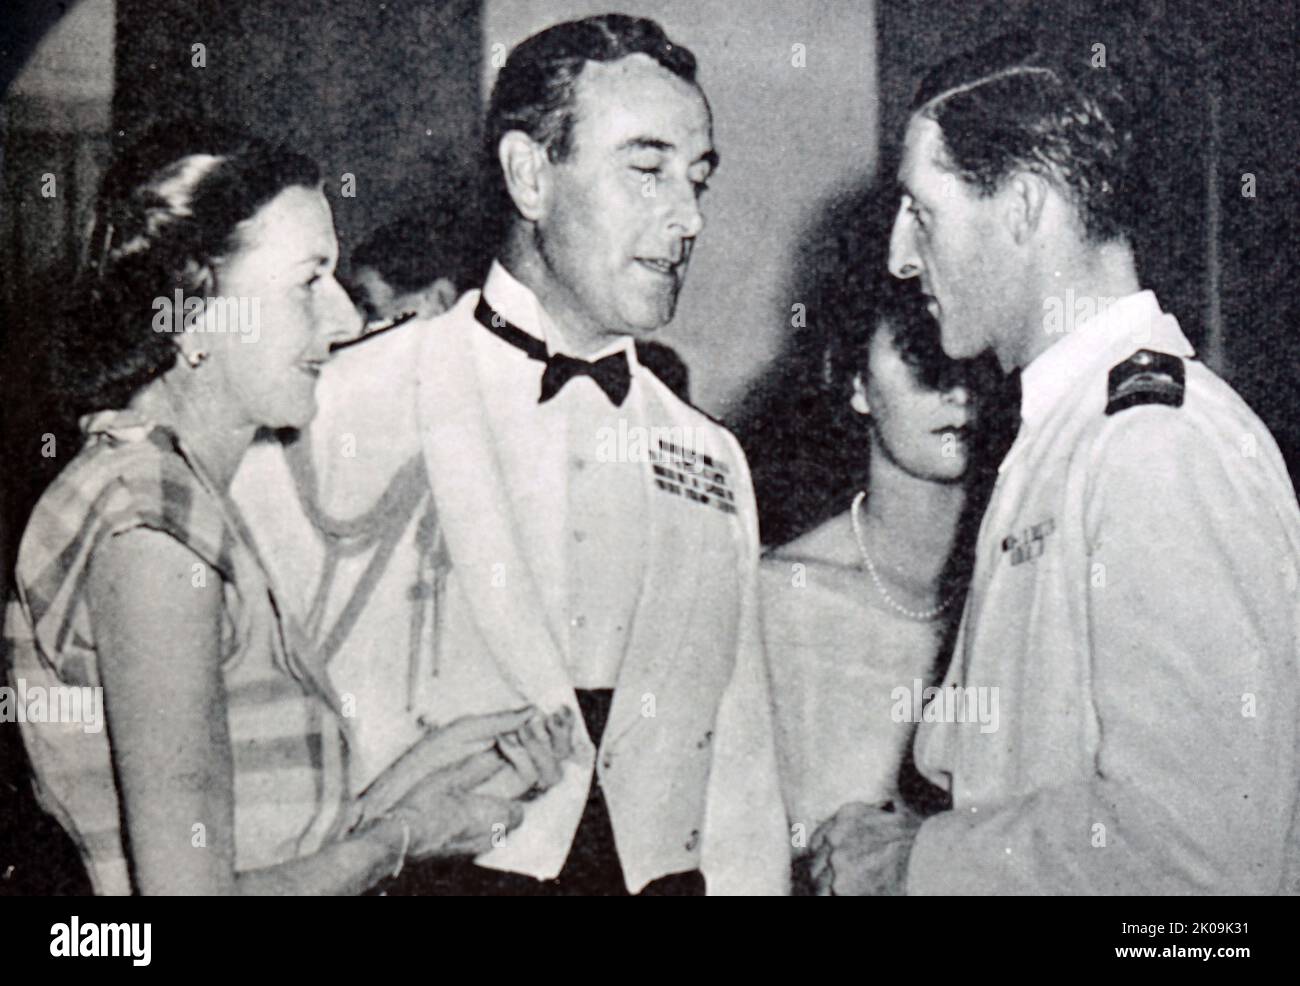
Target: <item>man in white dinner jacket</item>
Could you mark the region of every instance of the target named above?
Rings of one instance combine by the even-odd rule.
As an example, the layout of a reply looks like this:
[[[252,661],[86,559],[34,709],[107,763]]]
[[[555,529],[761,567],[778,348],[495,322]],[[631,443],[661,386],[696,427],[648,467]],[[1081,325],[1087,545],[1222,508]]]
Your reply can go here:
[[[671,321],[702,218],[699,200],[716,163],[709,106],[695,78],[695,59],[651,21],[607,15],[555,26],[521,43],[501,70],[487,115],[486,140],[510,214],[504,242],[481,290],[468,292],[446,315],[372,336],[341,351],[321,376],[316,422],[296,443],[257,448],[236,480],[235,493],[287,598],[295,604],[341,696],[352,741],[356,790],[409,748],[428,725],[531,703],[548,713],[574,708],[574,753],[527,804],[524,824],[475,861],[412,868],[402,891],[527,894],[786,893],[790,839],[778,788],[765,666],[756,613],[757,522],[747,461],[733,435],[681,400],[637,359],[635,343]]]

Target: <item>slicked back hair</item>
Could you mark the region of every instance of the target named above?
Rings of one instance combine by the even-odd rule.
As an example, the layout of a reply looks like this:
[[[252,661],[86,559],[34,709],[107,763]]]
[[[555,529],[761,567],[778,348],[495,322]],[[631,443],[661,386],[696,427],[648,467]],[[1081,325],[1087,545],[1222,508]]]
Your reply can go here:
[[[497,157],[501,137],[513,130],[522,131],[544,146],[551,162],[565,161],[571,152],[577,80],[587,62],[613,62],[635,54],[644,54],[681,80],[696,86],[696,59],[690,50],[670,40],[656,21],[619,14],[606,14],[558,24],[525,39],[511,52],[494,85],[485,122],[486,174],[493,176],[490,195],[504,207],[510,202]]]
[[[945,160],[937,162],[989,197],[998,191],[1007,177],[1020,170],[1042,175],[1072,202],[1086,239],[1095,244],[1132,236],[1135,202],[1139,197],[1134,130],[1136,119],[1133,85],[1117,67],[1093,67],[1091,46],[1085,42],[1021,32],[1002,36],[939,64],[924,77],[911,109],[940,126]]]

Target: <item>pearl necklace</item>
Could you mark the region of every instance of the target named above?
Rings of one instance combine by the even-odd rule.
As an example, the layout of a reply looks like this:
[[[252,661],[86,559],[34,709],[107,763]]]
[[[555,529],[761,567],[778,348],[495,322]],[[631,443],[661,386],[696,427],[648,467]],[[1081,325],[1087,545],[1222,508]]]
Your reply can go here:
[[[930,622],[938,618],[951,604],[956,598],[959,590],[955,590],[938,605],[925,610],[917,611],[906,608],[894,600],[881,579],[867,550],[864,536],[859,519],[859,509],[866,496],[866,491],[859,491],[852,502],[851,511],[851,520],[854,536],[873,583],[887,604],[893,609],[909,619],[920,622]]]

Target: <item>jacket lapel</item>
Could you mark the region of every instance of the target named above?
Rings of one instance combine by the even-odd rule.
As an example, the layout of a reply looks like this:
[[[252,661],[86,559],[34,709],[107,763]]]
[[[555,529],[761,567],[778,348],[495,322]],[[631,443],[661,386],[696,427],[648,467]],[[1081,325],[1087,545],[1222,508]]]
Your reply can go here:
[[[643,464],[649,525],[648,550],[643,586],[607,726],[605,744],[613,743],[641,717],[641,696],[656,693],[658,684],[671,671],[696,598],[700,566],[696,557],[703,532],[702,526],[711,507],[687,503],[657,487],[652,461]],[[677,420],[669,401],[661,400],[647,371],[638,373],[639,386],[633,388],[634,399],[640,402],[638,421],[669,421],[670,425],[690,425],[690,420]]]
[[[520,499],[502,457],[511,436],[496,433],[483,410],[499,397],[489,385],[480,356],[483,344],[503,345],[474,323],[472,313],[479,294],[471,291],[455,312],[429,333],[421,354],[417,398],[425,465],[453,565],[452,578],[458,578],[476,624],[504,676],[524,698],[550,711],[574,700],[554,630],[549,624],[538,575],[528,560],[544,549],[530,530],[525,501]],[[542,472],[552,467],[558,457],[542,447],[532,455],[533,462]],[[540,490],[554,490],[550,477],[537,475]],[[504,416],[507,423],[512,413],[507,405]]]

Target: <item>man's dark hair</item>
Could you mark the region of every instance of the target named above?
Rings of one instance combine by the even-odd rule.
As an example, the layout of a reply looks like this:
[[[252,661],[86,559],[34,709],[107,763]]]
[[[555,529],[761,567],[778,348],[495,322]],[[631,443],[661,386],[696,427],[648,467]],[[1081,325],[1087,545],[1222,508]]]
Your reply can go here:
[[[565,161],[571,151],[576,83],[587,61],[612,62],[636,54],[646,54],[671,74],[696,86],[696,58],[688,49],[671,41],[656,21],[619,14],[605,14],[555,25],[523,41],[511,52],[494,85],[485,123],[486,173],[493,176],[493,199],[509,201],[497,159],[499,141],[508,131],[521,130],[543,145],[551,162]]]
[[[1093,67],[1093,46],[1069,33],[1057,39],[1025,31],[1002,36],[939,64],[924,77],[911,108],[940,125],[946,159],[938,162],[989,197],[1012,172],[1028,170],[1049,179],[1074,205],[1087,239],[1096,243],[1131,236],[1138,179],[1134,150],[1135,88],[1132,78],[1117,65]]]
[[[470,229],[469,217],[450,207],[433,209],[428,218],[404,218],[382,225],[350,252],[350,263],[353,274],[362,268],[371,268],[399,294],[426,289],[440,278],[448,278],[459,292],[475,285],[481,280],[483,264],[476,238],[476,230]]]

